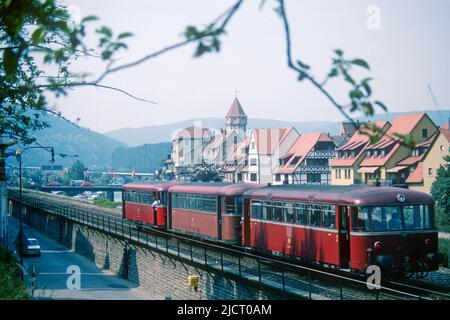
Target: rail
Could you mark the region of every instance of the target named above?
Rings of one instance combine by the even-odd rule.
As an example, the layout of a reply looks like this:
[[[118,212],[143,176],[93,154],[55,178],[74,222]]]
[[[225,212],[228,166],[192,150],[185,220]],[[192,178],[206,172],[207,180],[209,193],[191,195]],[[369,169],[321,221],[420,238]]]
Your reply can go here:
[[[253,283],[293,295],[310,299],[406,299],[428,299],[426,297],[397,290],[380,285],[377,289],[368,289],[367,282],[304,266],[260,256],[252,253],[170,233],[153,228],[142,230],[136,223],[106,214],[104,210],[97,210],[102,212],[96,212],[96,207],[88,208],[79,206],[72,202],[61,203],[60,195],[56,201],[52,199],[53,195],[37,192],[28,192],[23,193],[23,201],[25,205],[42,210],[78,223],[116,236],[128,241],[129,243],[150,248],[185,261],[211,268],[224,273],[244,279]],[[9,190],[9,197],[18,201],[18,191]],[[328,282],[325,288],[324,281]]]

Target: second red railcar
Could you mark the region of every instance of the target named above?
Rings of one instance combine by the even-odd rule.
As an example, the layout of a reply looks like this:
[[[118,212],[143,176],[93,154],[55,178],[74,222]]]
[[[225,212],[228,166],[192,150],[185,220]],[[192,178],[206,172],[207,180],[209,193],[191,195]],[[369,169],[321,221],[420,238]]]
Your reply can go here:
[[[232,244],[241,244],[241,220],[243,205],[243,192],[259,187],[261,185],[241,183],[236,184],[226,183],[186,183],[188,184],[176,185],[169,188],[169,198],[168,229],[178,232],[193,235],[199,237]]]

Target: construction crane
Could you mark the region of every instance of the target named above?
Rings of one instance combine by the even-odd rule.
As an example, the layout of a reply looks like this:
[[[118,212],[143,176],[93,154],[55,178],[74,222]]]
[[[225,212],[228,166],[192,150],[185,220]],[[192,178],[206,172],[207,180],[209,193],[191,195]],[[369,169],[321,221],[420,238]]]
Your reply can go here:
[[[428,85],[428,90],[432,98],[433,103],[436,110],[437,110],[442,123],[445,123],[445,121],[439,108],[439,105],[435,96],[432,90],[430,85]]]

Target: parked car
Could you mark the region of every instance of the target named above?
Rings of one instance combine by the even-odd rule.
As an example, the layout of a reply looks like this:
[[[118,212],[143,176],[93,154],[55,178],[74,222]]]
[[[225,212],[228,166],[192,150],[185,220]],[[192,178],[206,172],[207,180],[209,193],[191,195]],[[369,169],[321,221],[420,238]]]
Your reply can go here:
[[[82,185],[79,186],[84,187],[93,186],[93,184],[89,182],[86,181],[80,184]]]
[[[22,252],[22,256],[36,256],[40,257],[41,255],[41,248],[39,243],[37,239],[33,238],[27,238],[23,246]],[[18,243],[18,250],[20,249],[20,245]]]
[[[62,186],[62,184],[58,182],[54,181],[49,183],[48,182],[47,186]]]
[[[81,184],[85,182],[84,180],[71,180],[70,182],[70,186],[74,187],[81,186]]]

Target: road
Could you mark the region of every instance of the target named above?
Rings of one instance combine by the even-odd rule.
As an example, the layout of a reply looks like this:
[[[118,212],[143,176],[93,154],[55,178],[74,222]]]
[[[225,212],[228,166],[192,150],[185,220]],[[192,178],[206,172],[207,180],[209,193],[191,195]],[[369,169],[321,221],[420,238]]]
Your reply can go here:
[[[36,289],[33,296],[38,299],[76,299],[99,300],[131,300],[154,299],[163,299],[164,297],[152,295],[133,284],[116,276],[109,271],[98,268],[95,263],[54,241],[35,230],[24,225],[25,234],[30,238],[37,238],[40,244],[42,253],[41,257],[24,257],[24,267],[27,272],[26,277],[27,286],[31,288],[32,281],[31,276],[28,272],[33,264],[36,266],[37,274]],[[19,223],[17,219],[9,217],[9,242],[12,247],[17,234],[19,229]],[[80,277],[76,277],[79,271]]]

